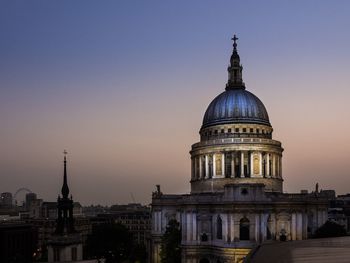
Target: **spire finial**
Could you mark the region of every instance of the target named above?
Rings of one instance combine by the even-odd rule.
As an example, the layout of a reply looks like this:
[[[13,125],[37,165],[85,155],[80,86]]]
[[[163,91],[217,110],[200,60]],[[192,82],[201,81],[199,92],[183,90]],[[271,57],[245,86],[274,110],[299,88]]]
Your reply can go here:
[[[237,51],[237,41],[239,38],[234,34],[233,38],[230,39],[234,41],[233,45],[234,49],[234,51]]]
[[[63,199],[64,198],[68,198],[69,193],[69,189],[67,181],[67,162],[66,157],[68,153],[65,149],[63,153],[64,155],[64,172],[63,185],[61,191]]]

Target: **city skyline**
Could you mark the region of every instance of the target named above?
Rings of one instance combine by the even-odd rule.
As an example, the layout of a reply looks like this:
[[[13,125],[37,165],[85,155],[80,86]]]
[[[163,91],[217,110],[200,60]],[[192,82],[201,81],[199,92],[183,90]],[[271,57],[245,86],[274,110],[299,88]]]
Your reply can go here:
[[[346,158],[349,152],[350,142],[346,135],[350,127],[346,118],[350,111],[346,101],[349,96],[348,79],[350,35],[346,34],[350,21],[348,15],[350,4],[344,1],[329,3],[325,1],[269,1],[267,5],[256,1],[246,3],[222,1],[214,4],[209,1],[180,2],[168,4],[157,2],[150,4],[139,2],[125,3],[107,2],[97,5],[89,1],[35,2],[5,2],[0,3],[0,30],[3,36],[0,46],[0,108],[2,156],[0,162],[1,192],[15,192],[18,188],[27,187],[46,200],[56,200],[63,177],[63,149],[68,151],[68,174],[69,186],[75,200],[85,205],[124,203],[132,202],[149,203],[154,186],[158,184],[168,193],[189,193],[190,167],[190,146],[199,140],[199,131],[205,110],[212,99],[226,88],[228,59],[232,50],[231,36],[236,33],[239,37],[238,48],[243,66],[243,78],[247,88],[261,99],[267,109],[274,132],[274,137],[284,143],[283,176],[285,192],[298,192],[302,189],[312,190],[318,181],[321,189],[334,189],[339,194],[347,193],[350,180],[347,169]]]

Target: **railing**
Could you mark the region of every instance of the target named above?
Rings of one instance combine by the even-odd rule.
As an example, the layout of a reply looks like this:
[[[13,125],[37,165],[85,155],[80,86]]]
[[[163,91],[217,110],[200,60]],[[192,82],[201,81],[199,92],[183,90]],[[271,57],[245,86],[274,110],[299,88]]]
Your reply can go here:
[[[205,141],[202,141],[192,145],[192,149],[199,147],[206,146],[214,145],[227,144],[242,144],[259,143],[264,144],[275,145],[281,147],[281,142],[270,139],[262,138],[223,138],[221,139],[217,139]]]
[[[263,138],[272,139],[272,134],[270,133],[250,133],[247,132],[243,133],[219,133],[211,135],[203,135],[202,133],[201,138],[203,140],[209,140],[215,138],[213,139],[231,138]]]

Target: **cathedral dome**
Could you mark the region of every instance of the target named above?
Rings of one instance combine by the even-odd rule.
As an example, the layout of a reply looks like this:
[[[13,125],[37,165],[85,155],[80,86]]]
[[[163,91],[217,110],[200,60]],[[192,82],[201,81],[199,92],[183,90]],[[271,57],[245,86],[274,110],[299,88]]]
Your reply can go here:
[[[250,92],[245,90],[244,88],[236,88],[232,89],[228,89],[222,93],[217,96],[209,105],[205,113],[203,120],[202,128],[204,128],[215,125],[238,123],[248,123],[261,124],[271,126],[269,120],[268,114],[264,105],[260,100],[260,99]]]

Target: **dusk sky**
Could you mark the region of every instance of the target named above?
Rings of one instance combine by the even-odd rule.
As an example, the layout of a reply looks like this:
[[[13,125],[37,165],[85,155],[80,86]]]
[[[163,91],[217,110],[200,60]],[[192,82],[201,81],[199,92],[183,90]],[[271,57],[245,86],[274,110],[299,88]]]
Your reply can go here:
[[[244,69],[243,76],[247,89],[260,98],[266,107],[274,130],[273,138],[282,142],[284,188],[285,192],[298,192],[302,189],[313,190],[317,181],[322,189],[335,189],[338,195],[350,192],[349,156],[350,152],[350,103],[350,1],[189,1],[9,1],[0,1],[0,192],[15,192],[18,188],[27,187],[47,201],[54,201],[59,193],[62,183],[64,148],[68,151],[68,181],[73,198],[84,205],[126,203],[133,202],[131,192],[137,202],[148,204],[156,184],[160,184],[164,193],[188,193],[190,189],[190,146],[199,140],[199,131],[204,113],[211,100],[224,90],[227,79],[227,67],[232,50],[231,38],[235,33],[239,37],[238,48]]]

